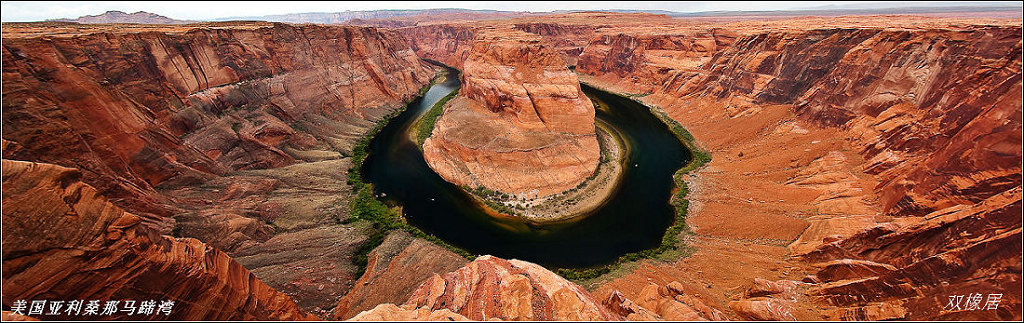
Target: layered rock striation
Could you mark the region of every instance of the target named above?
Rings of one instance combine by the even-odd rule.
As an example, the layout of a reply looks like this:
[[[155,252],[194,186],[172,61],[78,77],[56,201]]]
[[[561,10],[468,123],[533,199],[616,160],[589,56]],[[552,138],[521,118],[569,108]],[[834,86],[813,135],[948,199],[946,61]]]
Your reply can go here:
[[[96,188],[114,204],[142,218],[142,223],[159,233],[198,239],[209,246],[228,253],[270,286],[290,296],[306,311],[325,317],[358,277],[358,268],[348,259],[366,240],[366,233],[354,225],[340,224],[348,215],[349,186],[345,183],[352,147],[375,123],[400,108],[432,80],[437,70],[418,58],[401,35],[372,28],[231,22],[177,26],[155,25],[92,25],[70,28],[45,24],[5,24],[3,58],[4,158],[48,162],[81,169],[83,181]]]
[[[578,58],[596,30],[603,26],[597,26],[586,24],[573,24],[542,22],[523,22],[519,23],[515,23],[513,28],[519,30],[529,33],[539,35],[561,55],[567,66],[575,66]]]
[[[454,24],[431,24],[433,25],[418,26],[398,29],[399,33],[409,40],[412,48],[419,57],[435,61],[457,69],[462,69],[462,65],[469,56],[473,47],[474,40],[479,32],[473,26]]]
[[[776,31],[740,29],[736,31],[694,30],[672,35],[653,35],[637,32],[601,34],[584,51],[577,66],[583,80],[620,92],[638,94],[639,100],[662,109],[689,129],[718,156],[725,156],[730,166],[713,160],[711,170],[742,167],[751,175],[770,167],[746,167],[746,161],[763,160],[765,149],[787,141],[790,146],[773,154],[787,159],[791,148],[803,149],[803,156],[794,156],[776,180],[769,175],[764,183],[748,176],[745,185],[782,186],[767,196],[749,188],[746,194],[776,198],[781,206],[799,196],[786,193],[807,190],[818,196],[806,202],[816,208],[796,221],[782,218],[768,225],[780,227],[792,221],[789,250],[801,261],[837,270],[829,261],[867,262],[880,271],[851,268],[848,274],[808,288],[806,292],[838,308],[831,317],[870,319],[907,318],[1012,319],[1020,316],[1020,293],[1008,291],[1019,285],[1020,235],[1020,206],[1021,27],[1017,26],[946,26],[937,28],[836,28],[812,30],[781,28]],[[1010,296],[1001,310],[977,313],[940,311],[955,286],[988,290]],[[727,221],[699,214],[692,219],[697,231],[725,236],[748,236],[756,230],[732,228],[742,217]],[[700,185],[722,191],[733,180],[709,170],[694,191],[710,197],[702,213],[729,210]],[[715,138],[716,133],[744,122],[755,127],[750,134],[762,138],[757,144],[733,135]],[[764,204],[767,214],[777,213],[771,199],[747,200]],[[704,44],[686,48],[677,44]],[[882,24],[868,19],[863,24]]]
[[[551,47],[542,42],[538,37],[514,31],[490,31],[476,37],[469,55],[462,65],[462,87],[458,96],[447,104],[432,133],[423,146],[425,159],[431,167],[447,180],[457,184],[475,188],[480,187],[526,197],[546,196],[576,187],[596,170],[600,152],[595,131],[593,105],[580,88],[577,79]]]
[[[490,256],[482,256],[459,269],[442,275],[435,274],[421,284],[401,307],[387,304],[359,314],[354,319],[397,317],[463,317],[473,320],[531,320],[535,321],[554,320],[584,321],[599,320],[617,320],[622,319],[606,308],[581,287],[535,264],[517,260],[507,260]]]
[[[370,310],[383,303],[400,304],[410,297],[423,281],[435,275],[446,273],[457,269],[469,261],[456,254],[420,238],[414,238],[403,232],[395,232],[388,235],[382,244],[369,253],[365,272],[355,283],[353,287],[338,303],[334,310],[333,319],[350,319],[363,311]],[[396,307],[387,310],[399,311]],[[362,319],[369,319],[365,314]]]
[[[1020,184],[1018,163],[1019,122],[1015,122],[1020,106],[1019,28],[1011,27],[940,31],[917,31],[869,29],[838,29],[750,35],[737,40],[734,35],[716,30],[655,41],[645,36],[619,35],[598,37],[582,56],[578,71],[593,76],[611,75],[637,82],[630,90],[658,96],[644,101],[661,103],[670,110],[710,100],[728,98],[728,109],[754,105],[790,104],[797,115],[821,126],[834,126],[846,129],[868,163],[863,171],[879,177],[881,184],[877,187],[885,213],[896,216],[919,216],[950,205],[974,203]],[[689,48],[669,44],[692,43]]]
[[[86,181],[117,202],[169,233],[167,219],[176,209],[154,190],[155,186],[191,185],[234,170],[285,166],[305,159],[338,158],[336,153],[324,156],[323,151],[349,151],[355,140],[375,121],[399,107],[432,78],[435,72],[421,62],[401,36],[371,28],[275,25],[259,24],[238,26],[165,27],[161,32],[136,32],[100,28],[97,32],[55,37],[6,37],[3,51],[4,139],[19,143],[23,148],[17,157],[82,168]]]
[[[51,297],[179,300],[173,319],[308,319],[307,311],[324,314],[334,305],[335,318],[412,320],[561,319],[831,319],[863,319],[1020,320],[1021,170],[1021,30],[1019,22],[890,17],[838,17],[708,24],[651,15],[572,13],[528,20],[423,25],[385,32],[370,28],[274,25],[133,26],[87,33],[61,25],[52,36],[37,28],[17,33],[4,24],[4,158],[44,161],[81,168],[81,172],[55,165],[4,161],[4,301]],[[446,108],[424,149],[431,166],[447,179],[463,185],[536,196],[575,187],[598,163],[592,108],[565,65],[575,64],[581,81],[637,99],[684,125],[715,159],[684,179],[689,189],[692,256],[675,263],[649,262],[588,292],[541,267],[521,261],[484,257],[444,275],[465,261],[423,241],[394,235],[370,255],[370,265],[358,282],[347,258],[367,238],[355,227],[335,222],[345,217],[343,170],[352,165],[337,152],[346,152],[365,130],[416,92],[434,74],[415,55],[463,69],[463,91]],[[949,296],[977,292],[1003,295],[998,308],[984,311],[943,311]],[[178,218],[185,235],[204,239],[170,238],[170,214]],[[216,249],[230,250],[238,262]]]
[[[906,225],[880,225],[858,233],[846,239],[825,244],[812,252],[802,255],[802,259],[818,263],[819,270],[816,275],[823,283],[812,291],[813,295],[822,297],[831,305],[859,308],[883,305],[895,308],[892,312],[908,311],[918,316],[949,320],[988,320],[1011,319],[1020,314],[1021,302],[1018,294],[1021,284],[1017,272],[1020,267],[1021,243],[1021,189],[1018,187],[988,198],[976,205],[952,207],[931,213],[921,221]],[[954,295],[960,290],[983,291],[986,299],[992,294],[1004,295],[998,308],[985,312],[946,311],[949,295]]]
[[[433,275],[418,287],[403,305],[382,304],[356,315],[353,320],[403,319],[408,320],[474,320],[591,321],[595,320],[610,321],[628,320],[655,321],[683,321],[728,320],[724,313],[705,304],[694,291],[675,281],[662,286],[654,284],[646,285],[636,299],[630,299],[617,291],[613,291],[601,302],[577,284],[568,281],[540,266],[519,260],[507,260],[490,256],[483,256],[450,273]]]
[[[16,300],[95,300],[108,301],[143,300],[174,301],[173,311],[164,318],[175,320],[307,320],[315,318],[300,310],[290,297],[269,287],[226,254],[210,247],[195,239],[177,239],[162,235],[143,225],[140,218],[113,205],[83,181],[81,171],[49,164],[5,160],[3,164],[3,233],[4,237],[3,260],[3,303],[9,309]],[[116,313],[108,316],[96,316],[97,319],[143,319],[147,317]],[[46,316],[47,319],[82,317],[73,315],[69,317]]]

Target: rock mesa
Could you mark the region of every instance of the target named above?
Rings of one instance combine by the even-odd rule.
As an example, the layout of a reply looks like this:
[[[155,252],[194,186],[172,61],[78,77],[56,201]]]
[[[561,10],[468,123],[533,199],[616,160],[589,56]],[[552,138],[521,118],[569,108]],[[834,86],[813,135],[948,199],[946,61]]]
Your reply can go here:
[[[600,153],[595,131],[593,105],[580,88],[575,74],[567,69],[561,57],[537,36],[510,30],[499,32],[482,32],[475,40],[463,66],[462,87],[458,96],[447,104],[432,133],[423,146],[425,158],[432,168],[448,181],[474,188],[481,186],[492,190],[532,197],[554,194],[576,187],[596,170]]]

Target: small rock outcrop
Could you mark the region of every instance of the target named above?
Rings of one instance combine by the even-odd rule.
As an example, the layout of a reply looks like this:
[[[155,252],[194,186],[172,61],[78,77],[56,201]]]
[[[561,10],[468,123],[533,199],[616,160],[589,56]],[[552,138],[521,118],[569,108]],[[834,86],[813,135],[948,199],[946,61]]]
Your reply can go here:
[[[415,238],[404,232],[398,231],[388,235],[382,244],[369,253],[365,272],[334,308],[333,318],[341,320],[350,318],[379,304],[388,303],[399,304],[407,300],[423,281],[435,275],[453,271],[468,263],[466,259],[448,250],[422,239]],[[394,307],[377,311],[394,310]]]
[[[490,256],[482,256],[456,271],[441,275],[435,275],[422,283],[405,304],[417,308],[424,308],[434,311],[447,309],[473,320],[532,320],[536,321],[553,320],[584,321],[599,320],[619,320],[617,316],[603,306],[581,287],[536,264],[517,260],[506,260]]]
[[[362,312],[349,320],[352,321],[469,321],[471,320],[462,315],[453,312],[447,309],[434,310],[434,311],[422,307],[418,308],[408,305],[399,306],[388,303],[379,305],[370,310]]]

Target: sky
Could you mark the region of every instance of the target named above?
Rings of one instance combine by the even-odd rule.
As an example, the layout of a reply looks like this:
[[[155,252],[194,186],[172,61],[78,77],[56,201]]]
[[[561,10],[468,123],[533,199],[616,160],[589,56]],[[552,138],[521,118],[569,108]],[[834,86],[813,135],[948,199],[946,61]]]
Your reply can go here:
[[[252,2],[230,1],[2,1],[0,13],[3,22],[36,21],[63,18],[76,18],[80,16],[100,14],[109,10],[117,10],[127,12],[146,11],[181,20],[206,20],[216,18],[312,12],[336,12],[350,10],[406,9],[452,8],[544,12],[559,10],[601,10],[610,9],[663,10],[684,12],[754,10],[784,10],[833,5],[850,6],[867,3],[877,3],[877,1],[753,1],[749,2],[735,1],[521,1],[331,1],[327,2],[307,1],[256,1]]]

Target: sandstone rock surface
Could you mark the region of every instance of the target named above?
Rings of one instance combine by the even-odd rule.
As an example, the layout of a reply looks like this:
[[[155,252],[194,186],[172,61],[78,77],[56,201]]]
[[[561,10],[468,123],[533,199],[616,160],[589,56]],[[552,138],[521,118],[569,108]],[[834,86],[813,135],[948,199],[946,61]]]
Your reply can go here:
[[[9,311],[3,310],[1,315],[3,321],[39,321],[36,319]]]
[[[348,319],[379,304],[390,303],[399,305],[409,298],[422,282],[435,275],[454,271],[469,261],[448,250],[421,239],[415,238],[404,232],[393,232],[387,236],[383,243],[369,254],[365,273],[355,283],[334,309],[333,319]],[[391,307],[387,310],[397,310]],[[369,319],[364,314],[363,319]]]
[[[849,268],[838,262],[819,274],[840,281],[822,284],[816,295],[829,295],[840,317],[943,319],[1014,319],[1020,315],[1017,291],[1001,310],[982,313],[940,313],[942,299],[957,288],[935,285],[937,281],[958,282],[1000,293],[999,285],[1016,287],[1019,258],[1020,216],[1008,217],[1020,205],[1020,23],[1005,22],[989,25],[960,25],[948,21],[911,18],[892,20],[871,17],[858,20],[806,18],[766,24],[744,23],[723,24],[723,29],[688,26],[600,30],[580,57],[576,67],[584,81],[622,93],[638,94],[641,102],[660,108],[692,132],[699,143],[711,149],[714,159],[707,169],[699,172],[690,187],[701,209],[687,221],[698,232],[718,239],[697,243],[699,248],[713,248],[721,252],[754,247],[731,238],[794,240],[793,244],[775,254],[785,256],[791,252],[808,257],[765,262],[763,266],[779,268],[785,277],[815,271],[806,264],[850,258]],[[845,252],[839,246],[886,244],[880,250]],[[742,302],[734,306],[751,313],[769,303]],[[733,216],[738,205],[761,219]],[[812,22],[828,28],[807,31],[798,27]],[[795,318],[805,314],[801,304],[793,304]],[[694,268],[700,260],[690,259],[679,268]],[[875,295],[858,300],[840,295]],[[701,281],[726,279],[724,271],[721,278],[694,277]],[[987,229],[951,229],[960,225]],[[743,255],[744,262],[761,258]],[[742,180],[722,172],[742,174]],[[658,274],[677,271],[665,267]],[[953,231],[971,234],[952,237]],[[885,242],[868,242],[885,236]],[[732,188],[745,187],[739,195]],[[946,240],[946,246],[931,245]]]
[[[779,300],[771,298],[764,299],[742,300],[729,303],[730,309],[736,312],[743,318],[747,320],[772,321],[795,321],[796,319],[792,312],[791,305]]]
[[[473,320],[488,320],[492,319],[509,320],[615,320],[620,319],[603,306],[581,287],[535,264],[516,260],[506,260],[489,256],[482,256],[456,271],[441,275],[434,275],[417,288],[405,304],[433,311],[447,309]]]
[[[399,306],[390,303],[386,304],[381,304],[368,311],[361,312],[349,320],[351,321],[471,321],[470,319],[446,309],[442,309],[433,311],[422,307],[416,308],[407,305]]]
[[[708,307],[698,299],[685,294],[679,282],[673,282],[666,286],[659,286],[655,284],[650,284],[643,288],[639,296],[636,301],[638,305],[656,312],[661,318],[671,321],[686,321],[725,320],[725,316],[719,311]]]
[[[595,171],[599,160],[600,150],[595,133],[593,105],[581,90],[577,79],[551,47],[542,43],[538,37],[515,31],[485,31],[475,37],[471,51],[462,66],[462,86],[458,96],[447,104],[432,133],[423,146],[424,156],[429,165],[448,181],[473,188],[480,187],[525,197],[546,196],[576,187]]]
[[[435,61],[457,69],[461,70],[464,62],[470,55],[477,32],[473,26],[458,24],[432,24],[434,25],[419,26],[399,29],[398,32],[410,41],[412,48],[419,57]]]
[[[363,319],[472,319],[577,317],[565,313],[588,313],[587,317],[650,319],[667,317],[765,319],[897,319],[1020,320],[1021,170],[1021,29],[1019,20],[871,17],[800,18],[774,21],[688,20],[656,15],[589,12],[484,22],[434,23],[399,29],[409,46],[392,33],[363,28],[269,25],[186,27],[136,26],[86,33],[64,26],[4,30],[4,156],[83,168],[83,179],[163,233],[170,232],[169,214],[182,214],[183,227],[216,247],[237,252],[241,260],[301,296],[301,303],[335,304],[341,286],[319,287],[329,277],[352,282],[346,252],[318,251],[331,243],[346,251],[364,239],[355,229],[333,223],[346,215],[332,207],[345,188],[342,181],[309,170],[320,168],[347,169],[347,159],[336,159],[373,122],[418,89],[432,75],[412,54],[476,73],[464,75],[471,91],[453,101],[452,120],[485,124],[460,137],[491,140],[504,133],[536,133],[548,113],[521,99],[547,76],[562,82],[567,74],[553,67],[575,64],[581,81],[628,95],[662,112],[688,129],[715,159],[688,178],[693,255],[675,263],[644,262],[625,275],[590,287],[607,308],[549,272],[512,261],[485,258],[455,272],[430,278],[407,304],[375,306]],[[391,258],[384,251],[348,299],[358,310],[401,298],[412,285],[387,283],[379,277],[403,277],[404,268],[414,268],[417,279],[438,266],[418,253]],[[1003,293],[1002,305],[993,311],[942,312],[947,296],[967,291]],[[442,157],[485,165],[508,163],[451,140]],[[567,117],[540,141],[555,142],[584,128]],[[151,238],[152,243],[193,246],[194,239]],[[544,62],[541,67],[506,62],[520,55]],[[573,91],[560,87],[536,86],[567,100]],[[456,134],[461,125],[453,121],[434,130]],[[8,231],[7,165],[5,161],[5,239]],[[451,165],[448,180],[473,172]],[[202,290],[190,277],[173,287]],[[286,314],[294,304],[256,317]],[[227,310],[189,310],[228,317]],[[286,172],[288,176],[255,172],[263,168]],[[576,171],[563,169],[556,178],[572,178]],[[82,238],[105,240],[106,230]],[[543,51],[517,52],[519,45]],[[224,255],[208,251],[219,265]],[[160,192],[172,188],[173,202]],[[542,73],[513,74],[516,68]],[[489,37],[493,47],[475,42]],[[5,240],[5,271],[10,267]]]
[[[640,306],[627,298],[621,293],[617,291],[614,291],[601,303],[610,310],[610,311],[630,321],[648,321],[663,320],[663,318],[657,313]]]
[[[174,224],[168,218],[177,208],[154,188],[158,186],[192,185],[233,170],[276,167],[297,163],[309,149],[349,151],[356,139],[377,120],[402,105],[433,77],[434,72],[420,60],[401,36],[371,28],[243,24],[238,26],[204,25],[185,27],[146,27],[157,31],[139,32],[100,25],[72,35],[22,37],[5,27],[3,56],[4,138],[22,144],[25,158],[84,169],[85,180],[121,206],[143,217],[148,223],[168,233]]]
[[[83,180],[161,234],[195,238],[232,256],[274,288],[293,297],[304,311],[325,317],[359,275],[348,257],[367,239],[363,230],[338,223],[347,217],[348,187],[345,175],[353,145],[373,124],[402,106],[434,77],[436,70],[419,59],[401,35],[373,28],[276,24],[256,22],[226,22],[178,26],[156,25],[58,25],[18,24],[4,26],[3,129],[5,158],[47,162],[82,169]]]
[[[98,300],[174,300],[176,304],[167,319],[184,320],[306,320],[315,318],[300,310],[289,297],[269,287],[224,253],[193,239],[177,239],[162,235],[142,225],[140,218],[111,204],[94,189],[81,181],[82,175],[79,171],[55,165],[6,160],[3,164],[3,225],[4,244],[3,253],[4,273],[3,296],[4,306],[9,308],[15,300],[39,300],[52,298]],[[104,319],[138,319],[116,314]]]

